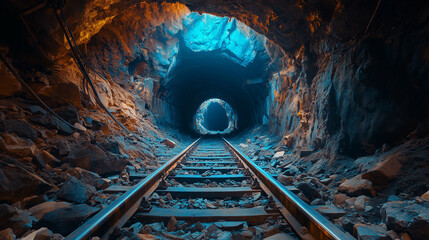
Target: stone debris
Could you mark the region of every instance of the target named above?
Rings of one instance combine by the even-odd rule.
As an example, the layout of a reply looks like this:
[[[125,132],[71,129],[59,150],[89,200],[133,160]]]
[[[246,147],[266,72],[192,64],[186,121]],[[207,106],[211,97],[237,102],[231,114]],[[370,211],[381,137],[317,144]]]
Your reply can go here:
[[[296,185],[297,188],[300,189],[303,194],[308,198],[310,202],[314,200],[314,199],[321,198],[321,196],[319,192],[311,183],[305,182],[301,182]]]
[[[45,214],[55,210],[71,206],[71,203],[65,202],[47,201],[49,202],[45,202],[32,207],[28,210],[31,214],[33,216],[38,220],[40,220]]]
[[[177,230],[177,225],[178,223],[175,217],[171,217],[169,221],[168,220],[167,231],[172,232]]]
[[[25,121],[21,120],[7,119],[8,120],[4,120],[0,121],[0,131],[3,132],[9,132],[14,133],[20,137],[29,139],[34,141],[37,137],[37,133],[35,129],[28,123]]]
[[[385,223],[388,229],[390,229],[400,233],[403,232],[409,233],[412,239],[425,239],[429,234],[429,203],[426,202],[419,204],[412,201],[396,201],[384,203],[380,211],[382,219]]]
[[[0,239],[5,240],[14,240],[16,239],[16,235],[13,232],[11,228],[7,228],[5,229],[0,231]]]
[[[336,219],[341,217],[345,215],[346,213],[345,211],[333,205],[323,205],[321,206],[312,206],[314,209],[326,217],[330,219]]]
[[[129,162],[128,160],[112,153],[103,151],[102,149],[97,146],[92,144],[89,144],[80,148],[73,150],[71,155],[69,155],[68,160],[72,166],[82,168],[96,173],[101,175],[105,174],[109,174],[121,172],[126,166]]]
[[[172,140],[165,138],[167,139],[164,139],[162,143],[164,144],[170,148],[173,148],[178,145]]]
[[[421,199],[426,202],[429,202],[429,191],[425,192],[425,193],[421,195]]]
[[[341,193],[334,195],[333,203],[338,206],[344,206],[346,202],[346,200],[350,199],[351,198],[346,195]]]
[[[5,201],[12,202],[16,202],[24,198],[37,194],[42,194],[51,189],[52,185],[43,180],[40,176],[30,172],[23,167],[19,166],[5,165],[0,170],[0,176],[2,176],[2,184],[0,184],[0,200]]]
[[[58,193],[58,198],[77,203],[84,203],[86,202],[93,196],[97,193],[95,187],[86,184],[74,177],[70,177],[63,185]]]
[[[36,225],[38,227],[45,227],[56,233],[60,233],[61,235],[66,236],[76,229],[77,227],[81,225],[83,221],[89,218],[97,212],[99,211],[99,208],[89,206],[85,204],[79,204],[71,206],[57,209],[56,209],[45,214],[43,216]]]
[[[399,154],[391,155],[387,156],[383,161],[378,163],[374,168],[367,172],[363,174],[362,173],[362,178],[370,180],[373,184],[380,185],[385,185],[391,182],[394,178],[400,174],[402,166],[401,162],[404,157],[402,154],[398,153]]]
[[[385,227],[377,225],[369,225],[358,223],[359,224],[355,224],[353,228],[354,234],[358,239],[367,240],[388,240],[392,239],[388,236],[387,231]]]
[[[345,181],[339,185],[338,190],[338,191],[346,193],[350,195],[351,196],[358,196],[363,194],[371,196],[375,196],[375,191],[371,182],[372,181],[370,181],[366,179],[362,179],[362,175],[358,175],[350,179]]]
[[[284,156],[285,152],[286,151],[278,151],[280,152],[276,152],[273,157],[274,158],[279,158],[283,156]]]
[[[151,197],[151,203],[157,206],[168,208],[183,209],[208,209],[231,208],[249,208],[253,207],[264,206],[268,202],[268,198],[266,196],[260,195],[256,198],[257,195],[253,195],[249,196],[246,195],[238,199],[232,199],[228,197],[221,199],[210,200],[202,198],[180,199],[170,199],[165,195],[159,198],[155,198]]]
[[[108,180],[101,177],[98,174],[78,167],[67,170],[66,173],[67,173],[75,177],[84,183],[92,186],[97,188],[98,189],[105,189],[110,185]]]
[[[34,231],[22,238],[20,239],[23,240],[40,240],[55,239],[53,232],[46,228],[43,227],[39,229],[35,231]],[[60,237],[59,235],[58,237]]]

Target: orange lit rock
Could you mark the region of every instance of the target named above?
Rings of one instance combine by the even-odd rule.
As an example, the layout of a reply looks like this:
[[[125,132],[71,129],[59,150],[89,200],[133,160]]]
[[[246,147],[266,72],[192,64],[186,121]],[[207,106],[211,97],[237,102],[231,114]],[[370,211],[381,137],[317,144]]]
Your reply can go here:
[[[339,188],[338,186],[338,191],[347,193],[351,196],[359,196],[363,194],[370,195],[374,196],[376,192],[375,191],[372,185],[371,181],[370,181],[366,179],[362,179],[362,175],[358,175],[353,178],[348,180],[347,180],[340,184]]]
[[[374,168],[367,172],[363,174],[362,173],[362,178],[370,180],[372,183],[380,185],[386,185],[401,172],[402,164],[401,162],[404,157],[401,153],[397,153],[386,157],[383,161],[378,163]]]

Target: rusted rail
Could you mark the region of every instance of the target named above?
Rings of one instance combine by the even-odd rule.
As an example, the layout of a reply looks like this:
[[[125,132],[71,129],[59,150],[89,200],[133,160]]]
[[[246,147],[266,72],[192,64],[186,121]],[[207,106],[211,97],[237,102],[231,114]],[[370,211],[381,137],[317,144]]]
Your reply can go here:
[[[355,239],[350,235],[342,231],[304,202],[293,193],[294,186],[284,186],[275,180],[273,176],[266,172],[229,143],[226,139],[221,138],[230,153],[218,152],[218,156],[214,158],[206,155],[214,155],[215,150],[206,147],[207,154],[198,150],[191,156],[190,152],[200,143],[201,138],[194,142],[183,151],[132,187],[123,187],[111,188],[112,192],[126,192],[111,204],[105,208],[68,236],[66,240],[77,239],[89,239],[93,236],[98,236],[105,240],[115,227],[121,227],[131,218],[138,221],[154,220],[165,221],[174,215],[178,220],[197,221],[216,221],[220,219],[231,221],[238,221],[244,219],[250,224],[259,224],[264,222],[267,217],[277,217],[282,215],[301,239],[321,239],[350,240]],[[248,209],[179,209],[173,210],[156,207],[152,207],[150,211],[145,212],[137,211],[143,198],[147,198],[156,190],[159,195],[168,193],[176,197],[206,197],[233,196],[238,197],[244,194],[259,192],[272,196],[277,207],[274,211],[256,207]],[[258,188],[243,187],[223,188],[197,188],[177,187],[157,188],[162,179],[172,179],[191,182],[201,180],[217,181],[234,178],[240,181],[250,174],[258,180]],[[239,169],[243,170],[248,169],[246,174],[239,173],[232,175],[227,174],[206,176],[200,175],[202,170],[217,169],[224,173],[229,170]],[[177,168],[195,171],[196,175],[181,175],[172,171],[181,162],[181,166]],[[227,162],[219,168],[210,164],[217,164]],[[209,164],[203,167],[198,165],[198,161]]]

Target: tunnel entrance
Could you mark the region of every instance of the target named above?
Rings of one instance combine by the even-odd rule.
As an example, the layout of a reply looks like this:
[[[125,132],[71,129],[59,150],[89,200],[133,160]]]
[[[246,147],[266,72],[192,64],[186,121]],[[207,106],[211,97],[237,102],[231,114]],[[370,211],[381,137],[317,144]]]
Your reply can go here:
[[[221,99],[216,98],[212,98],[205,101],[200,105],[194,116],[194,131],[200,134],[227,134],[237,129],[237,116],[235,112],[231,106],[225,101]]]
[[[139,76],[134,77],[141,86],[147,87],[153,90],[153,98],[145,96],[145,103],[151,105],[150,109],[160,121],[186,131],[196,130],[194,116],[203,101],[208,99],[219,98],[229,103],[237,116],[238,122],[234,124],[234,129],[245,129],[264,122],[264,116],[268,115],[268,98],[271,90],[269,82],[275,72],[277,72],[284,56],[283,52],[266,38],[243,23],[233,18],[215,16],[208,14],[188,13],[181,22],[171,26],[166,24],[154,31],[142,44],[142,48],[154,50],[145,52],[140,59],[132,63],[136,65],[143,64],[151,69],[145,77]],[[205,131],[196,131],[203,134],[209,128],[215,131],[223,131],[227,129],[223,120],[218,119],[205,126]],[[138,75],[139,71],[133,70],[131,74]]]
[[[213,102],[211,103],[210,103],[207,109],[207,111],[204,117],[206,122],[207,129],[211,131],[221,131],[225,130],[228,126],[228,120],[226,112],[223,106],[217,102]]]

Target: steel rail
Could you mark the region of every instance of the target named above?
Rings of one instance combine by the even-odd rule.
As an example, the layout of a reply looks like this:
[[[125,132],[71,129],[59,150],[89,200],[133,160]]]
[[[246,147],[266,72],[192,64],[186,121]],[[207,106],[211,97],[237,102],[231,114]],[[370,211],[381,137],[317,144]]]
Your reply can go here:
[[[327,240],[329,239],[334,240],[357,240],[349,234],[342,231],[310,206],[303,201],[284,186],[272,177],[260,167],[257,165],[244,154],[236,148],[224,138],[222,137],[223,140],[230,148],[253,172],[259,179],[275,196],[300,224],[308,229],[310,234],[316,239]],[[295,231],[299,231],[299,229],[295,229]]]
[[[122,195],[112,203],[102,210],[66,237],[65,240],[78,240],[89,239],[93,236],[105,236],[107,232],[111,231],[118,221],[120,221],[124,214],[128,213],[130,209],[138,203],[144,195],[160,181],[164,175],[174,168],[175,165],[200,141],[202,137],[200,137],[180,153],[171,159],[158,169],[145,178]],[[131,217],[132,215],[127,214]]]

